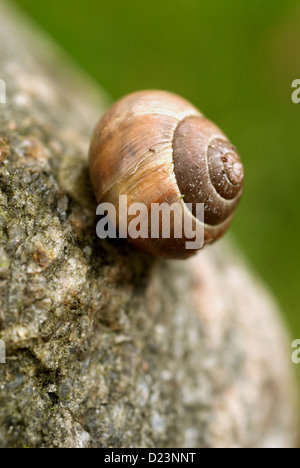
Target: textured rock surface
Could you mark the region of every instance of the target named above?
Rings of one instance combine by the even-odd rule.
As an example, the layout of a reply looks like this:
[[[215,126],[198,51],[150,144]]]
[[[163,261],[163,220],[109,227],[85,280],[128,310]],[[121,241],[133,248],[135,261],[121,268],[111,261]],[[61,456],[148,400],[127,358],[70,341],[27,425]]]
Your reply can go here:
[[[0,132],[0,336],[7,344],[7,363],[0,365],[0,443],[2,447],[172,447],[285,447],[295,445],[296,405],[288,342],[275,306],[261,286],[229,246],[223,242],[187,262],[170,262],[151,259],[135,251],[125,243],[99,241],[95,234],[95,205],[88,182],[86,157],[91,130],[104,107],[103,97],[67,63],[59,57],[60,53],[34,32],[32,38],[27,23],[0,7],[0,73],[7,86],[7,104],[0,104],[1,127]]]

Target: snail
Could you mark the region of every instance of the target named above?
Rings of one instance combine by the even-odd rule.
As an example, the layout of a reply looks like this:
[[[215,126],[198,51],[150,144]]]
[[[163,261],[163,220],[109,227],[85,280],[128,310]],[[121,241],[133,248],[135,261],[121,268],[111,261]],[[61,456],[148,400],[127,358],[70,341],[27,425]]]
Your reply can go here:
[[[141,203],[147,207],[146,215],[149,233],[151,225],[150,211],[153,205],[179,203],[182,217],[190,220],[194,228],[201,224],[204,232],[204,245],[211,243],[221,237],[229,226],[242,193],[244,173],[242,164],[235,148],[220,129],[213,123],[204,117],[199,110],[186,100],[174,94],[164,91],[138,91],[120,99],[101,118],[93,134],[89,154],[89,165],[91,182],[98,203],[109,203],[116,207],[116,228],[121,230],[121,217],[127,217],[125,227],[133,216],[127,213],[123,216],[120,207],[120,196],[126,195],[128,204]],[[189,257],[196,252],[199,248],[187,248],[187,237],[183,234],[181,238],[171,234],[168,239],[161,236],[132,236],[127,232],[130,243],[153,255],[177,259]],[[201,203],[204,208],[204,220],[199,217],[196,208]]]

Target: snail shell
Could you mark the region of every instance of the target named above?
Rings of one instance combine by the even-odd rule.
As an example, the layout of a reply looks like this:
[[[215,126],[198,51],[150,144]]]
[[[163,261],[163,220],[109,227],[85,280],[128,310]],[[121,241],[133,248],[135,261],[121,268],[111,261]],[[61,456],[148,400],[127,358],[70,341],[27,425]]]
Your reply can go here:
[[[196,203],[204,203],[204,244],[210,243],[222,236],[229,226],[242,193],[243,179],[243,167],[235,148],[220,129],[200,113],[198,109],[184,99],[171,93],[162,91],[142,91],[125,96],[113,105],[100,120],[94,132],[90,149],[90,175],[93,188],[98,202],[109,202],[119,209],[119,195],[127,195],[129,203],[143,203],[150,209],[152,203],[180,203],[184,214],[187,210],[194,223],[200,222],[196,217]],[[134,244],[145,251],[154,255],[172,258],[185,258],[193,254],[196,250],[187,250],[184,236],[180,239],[172,237],[168,238],[128,239]],[[191,204],[192,209],[187,209],[187,203]],[[117,215],[117,228],[120,221]]]

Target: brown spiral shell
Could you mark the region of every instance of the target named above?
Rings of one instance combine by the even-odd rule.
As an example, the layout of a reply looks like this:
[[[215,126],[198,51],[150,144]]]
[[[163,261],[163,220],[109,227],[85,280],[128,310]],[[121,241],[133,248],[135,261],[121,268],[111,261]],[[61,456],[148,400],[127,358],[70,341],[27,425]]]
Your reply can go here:
[[[192,104],[180,97],[169,92],[148,90],[134,93],[124,97],[114,104],[99,121],[92,138],[89,157],[91,182],[98,202],[108,202],[114,204],[118,213],[119,195],[128,195],[128,203],[143,203],[150,209],[152,203],[181,203],[183,212],[187,210],[187,203],[192,204],[192,209],[189,213],[197,224],[195,208],[197,203],[204,203],[204,222],[205,244],[215,241],[227,230],[242,193],[243,179],[243,167],[235,148],[220,129],[200,113]],[[179,239],[172,237],[168,239],[139,238],[129,240],[143,250],[154,255],[172,258],[185,258],[193,254],[195,250],[186,250],[184,237]]]

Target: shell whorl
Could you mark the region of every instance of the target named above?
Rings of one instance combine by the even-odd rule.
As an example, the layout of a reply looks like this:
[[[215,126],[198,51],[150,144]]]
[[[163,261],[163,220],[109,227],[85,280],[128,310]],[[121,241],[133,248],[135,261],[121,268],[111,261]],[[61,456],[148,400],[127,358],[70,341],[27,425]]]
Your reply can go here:
[[[243,167],[236,150],[215,124],[200,115],[198,116],[190,116],[180,121],[175,131],[173,141],[173,148],[174,170],[179,188],[184,197],[184,201],[193,205],[193,214],[196,214],[195,203],[204,203],[204,219],[207,226],[218,227],[231,218],[242,193],[243,179]]]

